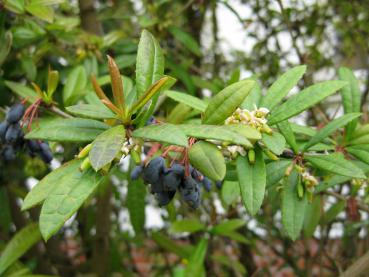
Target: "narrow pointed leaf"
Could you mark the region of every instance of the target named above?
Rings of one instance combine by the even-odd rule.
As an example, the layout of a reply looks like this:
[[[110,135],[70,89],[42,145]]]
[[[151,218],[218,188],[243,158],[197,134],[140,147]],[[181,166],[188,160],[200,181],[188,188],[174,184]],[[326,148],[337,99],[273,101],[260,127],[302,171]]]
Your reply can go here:
[[[203,174],[213,180],[223,180],[225,176],[226,171],[226,167],[225,160],[222,154],[218,148],[214,144],[207,142],[203,141],[199,141],[192,146],[189,151],[189,157],[191,164]]]
[[[167,90],[166,92],[165,90],[165,95],[172,99],[176,101],[187,105],[193,108],[202,112],[204,112],[207,106],[207,103],[200,99],[191,95],[181,92],[171,90]]]
[[[172,222],[170,227],[170,231],[174,233],[182,233],[186,232],[193,233],[201,231],[203,231],[207,228],[206,227],[199,219],[193,218],[195,219],[185,219]]]
[[[13,92],[25,99],[27,99],[28,102],[33,103],[36,101],[39,97],[36,92],[32,89],[26,86],[15,82],[9,81],[4,81],[5,85]]]
[[[94,140],[96,137],[98,135],[110,127],[102,122],[90,119],[74,118],[68,119],[54,118],[52,119],[46,119],[40,120],[33,124],[32,131],[26,135],[26,139],[37,139],[54,141],[69,142],[88,142]]]
[[[1,254],[0,261],[0,275],[2,275],[6,270],[33,246],[37,242],[41,239],[41,235],[39,229],[38,224],[32,223],[19,231],[7,244]]]
[[[271,110],[278,105],[281,100],[288,94],[293,87],[297,85],[298,81],[299,81],[306,71],[306,65],[301,65],[295,67],[291,69],[286,72],[275,81],[268,90],[266,94],[261,101],[261,107],[265,107]]]
[[[285,138],[286,142],[290,145],[295,154],[299,153],[298,152],[298,146],[296,142],[296,138],[294,134],[293,130],[290,123],[286,120],[279,123],[278,124],[278,128],[281,133]]]
[[[207,239],[202,238],[200,241],[193,252],[188,261],[188,264],[185,271],[185,276],[188,277],[197,277],[202,276],[204,269],[203,270],[208,244],[208,243]]]
[[[346,149],[348,152],[359,160],[363,161],[364,163],[369,164],[369,144],[365,145],[360,145],[347,147]]]
[[[266,165],[266,180],[267,188],[273,186],[283,178],[288,167],[292,164],[292,160],[283,160],[282,159],[275,161],[271,162]]]
[[[143,183],[141,179],[137,180],[129,180],[127,196],[126,203],[130,217],[130,221],[135,232],[135,236],[142,234],[144,229],[145,221],[145,205],[146,187]]]
[[[123,125],[118,125],[107,130],[102,133],[93,141],[91,150],[89,153],[89,157],[92,167],[97,171],[109,163],[114,159],[121,149],[125,140],[125,130]]]
[[[258,147],[255,151],[255,163],[253,164],[250,163],[247,157],[239,156],[237,158],[237,172],[242,199],[245,206],[251,215],[255,215],[261,207],[264,197],[266,185],[266,170],[262,152]]]
[[[262,135],[262,141],[267,148],[275,154],[277,155],[281,155],[285,148],[286,141],[284,137],[284,136],[279,133],[274,131],[271,135],[264,133]]]
[[[300,177],[297,172],[293,170],[289,177],[285,179],[283,190],[282,201],[282,222],[285,229],[289,237],[294,240],[298,237],[303,226],[304,220],[305,210],[307,201],[305,196],[301,200],[299,197],[297,191],[298,182],[301,182]]]
[[[182,130],[175,125],[169,124],[159,124],[155,125],[151,125],[137,129],[132,133],[133,137],[141,138],[146,139],[153,141],[157,141],[177,145],[187,147],[188,144],[186,135]]]
[[[164,57],[161,48],[159,44],[150,32],[143,30],[141,36],[138,48],[136,64],[136,75],[137,93],[139,97],[154,83],[160,79],[163,75],[164,71]]]
[[[85,91],[84,90],[87,84],[87,75],[86,71],[84,67],[80,65],[80,66],[75,67],[73,70],[72,69],[68,75],[67,80],[64,87],[63,94],[63,100],[65,105],[69,105],[72,103],[81,96],[84,95]]]
[[[312,164],[317,167],[324,170],[340,175],[355,178],[366,178],[366,177],[363,171],[353,163],[349,161],[344,158],[343,154],[339,153],[334,153],[332,154],[324,155],[318,154],[320,155],[305,155],[304,159]]]
[[[172,86],[173,86],[176,81],[176,79],[172,77],[168,76],[164,76],[157,81],[148,88],[146,92],[144,92],[139,99],[135,102],[130,110],[131,115],[132,114],[136,111],[142,107],[153,97],[160,92],[170,88]]]
[[[60,167],[54,170],[47,175],[33,187],[31,191],[27,194],[23,202],[22,209],[23,211],[28,209],[44,201],[50,193],[50,192],[56,188],[59,182],[63,182],[63,178],[73,172],[77,171],[82,161],[83,160],[73,160],[69,162],[64,164]]]
[[[345,113],[356,113],[360,112],[361,108],[361,95],[358,83],[358,81],[352,71],[348,68],[344,67],[339,67],[338,73],[340,80],[346,81],[348,84],[341,88],[341,93],[344,110]],[[354,131],[358,121],[354,119],[346,128],[346,134],[347,138],[351,137],[353,131]]]
[[[348,113],[330,122],[323,128],[318,131],[308,142],[304,147],[304,151],[308,149],[312,146],[318,143],[323,141],[324,139],[328,137],[334,132],[338,129],[347,125],[348,123],[357,118],[362,114],[358,113]]]
[[[233,112],[239,107],[255,85],[255,81],[251,80],[244,80],[233,84],[225,88],[221,91],[215,95],[209,103],[205,111],[203,119],[203,124],[220,124],[224,122],[226,118],[232,115]]]
[[[327,97],[334,93],[345,85],[347,83],[343,81],[326,81],[311,86],[303,90],[297,94],[292,96],[284,103],[276,108],[269,117],[268,122],[271,125],[275,124],[282,121],[294,116],[304,111],[314,105],[318,103]]]
[[[109,56],[108,57],[108,64],[111,81],[111,85],[115,104],[121,109],[124,109],[124,96],[123,85],[119,69],[114,60]]]
[[[115,118],[116,116],[112,111],[105,106],[103,105],[83,104],[79,104],[72,106],[66,107],[66,110],[72,114],[78,116],[96,119],[108,119]]]
[[[99,174],[95,172],[91,169],[81,172],[78,170],[71,172],[58,182],[57,188],[51,191],[47,198],[45,200],[41,210],[40,219],[40,228],[42,236],[46,241],[62,227],[66,220],[68,220],[82,205],[91,195],[97,187],[105,178]]]
[[[315,230],[319,223],[321,216],[321,208],[322,210],[321,203],[321,199],[320,195],[316,195],[313,200],[312,203],[307,204],[305,212],[304,221],[304,234],[306,238],[309,238],[313,236]]]

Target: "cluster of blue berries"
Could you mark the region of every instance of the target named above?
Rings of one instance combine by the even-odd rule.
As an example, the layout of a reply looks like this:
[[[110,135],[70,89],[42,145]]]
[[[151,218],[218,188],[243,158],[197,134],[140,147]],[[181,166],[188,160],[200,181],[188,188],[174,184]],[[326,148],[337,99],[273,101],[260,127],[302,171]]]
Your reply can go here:
[[[24,114],[25,110],[25,106],[20,103],[13,105],[7,113],[4,121],[0,123],[0,156],[3,160],[8,161],[14,160],[16,157],[16,153],[21,150],[26,150],[28,154],[32,157],[37,155],[46,163],[50,163],[53,157],[51,150],[48,144],[44,142],[33,140],[28,140],[24,139],[24,133],[21,126],[20,122]]]
[[[183,165],[176,163],[168,168],[165,165],[165,159],[162,157],[156,157],[149,162],[146,166],[140,165],[134,168],[131,173],[131,179],[136,180],[141,176],[146,184],[151,184],[151,193],[154,194],[160,206],[164,206],[170,203],[176,192],[178,190],[183,200],[192,208],[196,208],[200,205],[201,193],[201,189],[202,185],[207,191],[210,191],[212,183],[208,178],[204,176],[198,171],[191,166],[190,167],[190,175],[186,177],[185,168]]]

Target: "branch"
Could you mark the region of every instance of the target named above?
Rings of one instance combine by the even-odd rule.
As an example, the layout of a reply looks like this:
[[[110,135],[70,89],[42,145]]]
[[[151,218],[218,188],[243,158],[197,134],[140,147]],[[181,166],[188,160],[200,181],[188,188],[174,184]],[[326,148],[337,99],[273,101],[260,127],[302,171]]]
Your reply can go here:
[[[353,264],[344,272],[339,276],[342,277],[361,276],[361,275],[368,272],[369,270],[369,250],[365,255],[360,258]]]

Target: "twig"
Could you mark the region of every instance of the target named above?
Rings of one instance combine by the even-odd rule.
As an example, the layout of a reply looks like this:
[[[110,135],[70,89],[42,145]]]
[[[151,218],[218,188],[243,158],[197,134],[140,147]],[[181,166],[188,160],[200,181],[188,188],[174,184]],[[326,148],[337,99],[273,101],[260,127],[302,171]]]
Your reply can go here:
[[[70,116],[72,115],[66,113],[58,108],[54,106],[50,106],[48,109],[54,113],[62,117],[67,118],[73,118],[73,116]]]

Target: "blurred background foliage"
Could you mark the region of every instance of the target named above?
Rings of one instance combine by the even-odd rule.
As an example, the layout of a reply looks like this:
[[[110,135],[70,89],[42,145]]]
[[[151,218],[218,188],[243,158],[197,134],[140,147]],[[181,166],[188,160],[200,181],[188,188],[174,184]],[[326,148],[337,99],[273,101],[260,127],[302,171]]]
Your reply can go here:
[[[203,97],[216,93],[228,83],[253,75],[265,89],[283,72],[297,64],[307,64],[308,71],[300,85],[305,86],[318,80],[335,78],[337,68],[342,65],[351,67],[359,79],[364,115],[367,119],[369,86],[369,13],[367,1],[261,0],[250,1],[202,0],[99,1],[91,0],[68,1],[58,0],[2,0],[0,6],[0,120],[4,115],[5,108],[17,101],[11,90],[23,90],[14,85],[36,83],[42,88],[46,88],[48,68],[59,70],[60,80],[55,96],[61,108],[68,105],[63,97],[64,84],[74,77],[74,89],[78,89],[80,100],[95,101],[89,79],[90,74],[99,75],[102,86],[108,84],[106,54],[115,58],[123,76],[133,77],[138,39],[142,29],[148,29],[160,42],[166,56],[166,73],[177,78],[176,90]],[[367,235],[368,209],[357,217],[350,217],[350,205],[343,201],[348,194],[343,183],[328,197],[316,197],[314,209],[325,209],[324,218],[315,218],[318,231],[306,229],[302,240],[293,242],[284,235],[275,205],[279,200],[277,193],[269,193],[261,212],[253,220],[238,201],[239,191],[232,181],[225,182],[222,188],[205,194],[202,207],[194,212],[176,202],[161,211],[140,184],[127,191],[127,170],[116,170],[112,193],[88,204],[52,239],[33,248],[8,274],[21,270],[66,276],[75,276],[94,272],[99,276],[108,276],[114,272],[118,276],[183,276],[183,266],[193,259],[191,253],[195,251],[201,259],[201,236],[209,237],[208,253],[205,258],[207,276],[318,276],[336,276],[369,248]],[[10,164],[0,163],[0,249],[18,231],[30,221],[37,221],[37,207],[27,214],[20,211],[20,203],[31,184],[51,170],[35,158],[23,157]],[[313,109],[299,119],[305,124],[317,126],[336,112],[340,104],[340,98]],[[161,104],[158,115],[177,123],[185,120],[186,108],[166,98]],[[71,159],[81,145],[53,145],[56,157],[53,166]],[[222,225],[226,220],[232,220],[230,224]],[[227,34],[228,29],[239,31]]]

